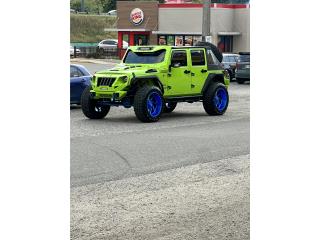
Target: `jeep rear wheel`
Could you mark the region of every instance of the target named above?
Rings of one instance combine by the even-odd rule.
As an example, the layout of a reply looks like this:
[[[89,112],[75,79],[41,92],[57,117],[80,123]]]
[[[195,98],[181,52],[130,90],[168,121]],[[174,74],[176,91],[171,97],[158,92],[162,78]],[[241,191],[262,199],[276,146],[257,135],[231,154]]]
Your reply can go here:
[[[101,119],[105,117],[108,113],[110,109],[110,106],[97,106],[97,101],[93,99],[90,92],[91,86],[88,86],[83,92],[81,98],[81,104],[82,110],[85,116],[91,119]]]
[[[164,104],[163,111],[165,113],[170,113],[176,108],[177,104],[176,102],[168,102]]]
[[[220,115],[224,114],[228,106],[229,99],[228,92],[225,86],[221,83],[213,83],[207,90],[204,95],[203,104],[205,111],[210,115]]]
[[[146,85],[139,89],[138,89],[135,95],[134,100],[134,109],[136,116],[140,121],[145,122],[155,122],[159,120],[161,115],[164,103],[161,91],[157,88],[158,87]]]

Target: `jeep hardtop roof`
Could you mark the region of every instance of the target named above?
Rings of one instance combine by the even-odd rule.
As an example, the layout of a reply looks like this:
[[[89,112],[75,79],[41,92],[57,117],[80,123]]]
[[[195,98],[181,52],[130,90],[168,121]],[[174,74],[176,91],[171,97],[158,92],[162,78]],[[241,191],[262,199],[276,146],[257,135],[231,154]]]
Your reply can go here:
[[[163,49],[169,50],[170,49],[183,49],[194,48],[199,49],[199,48],[203,49],[204,48],[208,49],[210,47],[206,46],[177,46],[159,45],[150,45],[146,46],[131,46],[127,49],[130,50],[131,50],[135,52],[142,52],[147,51],[151,52],[156,51]]]

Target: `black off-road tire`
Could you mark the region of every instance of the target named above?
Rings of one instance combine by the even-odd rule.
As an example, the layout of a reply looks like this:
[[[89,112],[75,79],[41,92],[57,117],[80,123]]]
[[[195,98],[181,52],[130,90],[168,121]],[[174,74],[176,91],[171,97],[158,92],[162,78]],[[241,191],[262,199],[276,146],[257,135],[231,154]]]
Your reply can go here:
[[[164,105],[164,101],[160,89],[154,86],[152,86],[144,85],[144,86],[138,89],[134,97],[134,104],[133,102],[134,110],[135,114],[138,119],[143,122],[155,122],[159,120],[161,116],[161,111],[160,114],[156,117],[152,117],[149,113],[147,107],[147,100],[150,94],[154,91],[158,92],[159,93],[161,97],[162,105]]]
[[[88,86],[83,92],[81,98],[81,107],[83,112],[85,116],[91,119],[101,119],[105,117],[108,113],[110,109],[110,106],[97,107],[96,104],[96,100],[93,99],[90,92],[91,86]]]
[[[211,84],[207,90],[206,91],[203,97],[203,106],[205,110],[208,115],[223,115],[227,109],[228,108],[229,98],[228,92],[224,84],[216,82],[212,84]],[[216,92],[219,88],[223,88],[226,92],[227,98],[227,102],[225,107],[223,110],[219,110],[215,105],[213,99],[215,96]]]
[[[219,50],[214,44],[208,42],[204,42],[200,41],[202,42],[198,42],[194,45],[197,46],[209,46],[211,49],[213,53],[220,63],[221,61],[222,63],[223,56],[221,52]]]
[[[163,112],[166,113],[171,113],[176,108],[177,104],[177,102],[167,102],[169,103],[165,103],[163,107]]]

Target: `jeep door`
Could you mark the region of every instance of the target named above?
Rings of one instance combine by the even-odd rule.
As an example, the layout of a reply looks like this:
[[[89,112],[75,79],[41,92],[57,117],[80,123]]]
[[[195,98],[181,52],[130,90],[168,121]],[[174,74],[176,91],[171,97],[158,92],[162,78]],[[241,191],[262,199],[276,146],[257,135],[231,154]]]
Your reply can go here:
[[[187,95],[191,93],[191,83],[190,68],[188,63],[187,50],[185,49],[176,49],[178,50],[173,50],[171,54],[171,62],[170,66],[171,70],[168,75],[167,82],[167,88],[168,90],[166,95],[169,96],[176,96]]]
[[[190,49],[191,63],[192,67],[191,68],[191,85],[192,93],[195,94],[200,94],[208,74],[207,73],[206,55],[204,51],[204,49]]]

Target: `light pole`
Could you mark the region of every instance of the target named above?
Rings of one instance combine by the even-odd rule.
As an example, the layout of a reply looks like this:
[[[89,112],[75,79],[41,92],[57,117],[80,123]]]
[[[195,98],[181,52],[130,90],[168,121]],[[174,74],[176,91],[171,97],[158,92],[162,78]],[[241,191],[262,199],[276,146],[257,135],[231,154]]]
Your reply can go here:
[[[203,3],[203,11],[202,28],[202,41],[206,41],[206,36],[210,36],[210,8],[211,0],[204,0]]]
[[[84,12],[84,0],[81,0],[81,12]]]

